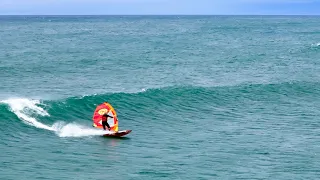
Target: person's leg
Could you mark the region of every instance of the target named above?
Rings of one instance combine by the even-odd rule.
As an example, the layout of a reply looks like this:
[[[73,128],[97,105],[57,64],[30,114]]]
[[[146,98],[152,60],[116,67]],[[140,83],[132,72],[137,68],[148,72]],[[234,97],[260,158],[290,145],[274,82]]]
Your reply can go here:
[[[110,124],[109,126],[108,122],[106,122],[106,126],[107,126],[109,130],[110,128]]]

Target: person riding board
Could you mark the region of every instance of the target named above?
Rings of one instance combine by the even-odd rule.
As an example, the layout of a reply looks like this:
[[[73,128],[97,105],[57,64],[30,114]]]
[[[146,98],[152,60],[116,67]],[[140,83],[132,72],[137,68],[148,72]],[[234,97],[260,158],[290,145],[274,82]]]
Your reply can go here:
[[[105,125],[106,127],[107,125],[109,132],[111,128],[110,127],[110,126],[107,121],[108,119],[108,117],[114,118],[106,113],[102,116],[102,125],[104,130],[106,130],[106,129]]]

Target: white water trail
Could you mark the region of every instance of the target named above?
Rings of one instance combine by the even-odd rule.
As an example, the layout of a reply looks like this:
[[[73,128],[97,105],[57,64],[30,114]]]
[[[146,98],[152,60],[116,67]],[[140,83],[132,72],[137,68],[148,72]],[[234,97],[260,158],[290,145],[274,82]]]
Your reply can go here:
[[[52,125],[54,126],[52,126],[55,130],[56,134],[60,137],[77,137],[90,136],[108,134],[113,132],[100,130],[85,127],[85,126],[74,123],[70,123],[66,124],[63,122],[58,122]]]
[[[0,101],[2,103],[7,104],[12,112],[21,120],[25,123],[34,127],[49,130],[54,132],[60,137],[77,137],[90,136],[107,134],[113,132],[100,130],[99,129],[89,128],[75,123],[55,122],[52,126],[39,122],[34,116],[50,116],[50,114],[42,108],[40,107],[41,103],[39,100],[32,100],[24,98],[11,98],[11,99]]]

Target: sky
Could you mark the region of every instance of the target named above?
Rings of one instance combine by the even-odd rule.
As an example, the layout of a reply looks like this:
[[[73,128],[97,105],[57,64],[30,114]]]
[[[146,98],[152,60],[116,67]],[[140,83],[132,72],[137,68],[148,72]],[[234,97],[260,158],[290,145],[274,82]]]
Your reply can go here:
[[[0,15],[320,15],[320,0],[0,0]]]

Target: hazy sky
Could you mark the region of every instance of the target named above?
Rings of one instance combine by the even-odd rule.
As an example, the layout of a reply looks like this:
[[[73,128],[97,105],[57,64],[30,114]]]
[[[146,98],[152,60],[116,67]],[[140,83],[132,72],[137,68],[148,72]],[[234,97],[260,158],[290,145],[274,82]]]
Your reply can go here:
[[[277,15],[298,14],[307,15],[305,14],[316,15],[320,15],[320,0],[0,0],[0,14],[51,14],[55,15],[60,14],[66,15],[73,14],[87,14],[91,15],[98,14],[120,14],[124,15],[131,14],[214,14],[275,14]]]

